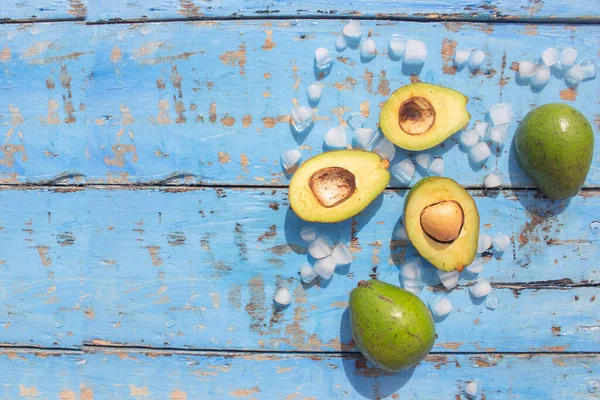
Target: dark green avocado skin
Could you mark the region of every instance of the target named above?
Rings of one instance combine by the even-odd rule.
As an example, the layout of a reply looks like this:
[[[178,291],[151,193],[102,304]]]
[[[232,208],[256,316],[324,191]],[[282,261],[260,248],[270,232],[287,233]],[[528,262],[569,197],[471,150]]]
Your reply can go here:
[[[436,337],[435,325],[429,309],[416,295],[399,287],[376,280],[360,281],[358,286],[351,291],[349,304],[350,310],[350,320],[354,341],[363,355],[379,367],[386,370],[395,372],[408,369],[414,366],[428,354],[432,348]]]
[[[584,183],[592,162],[594,145],[594,136],[592,128],[589,122],[577,109],[565,104],[552,103],[541,106],[529,112],[522,121],[516,132],[514,140],[514,150],[519,164],[547,197],[553,200],[563,200],[573,197],[580,189]]]

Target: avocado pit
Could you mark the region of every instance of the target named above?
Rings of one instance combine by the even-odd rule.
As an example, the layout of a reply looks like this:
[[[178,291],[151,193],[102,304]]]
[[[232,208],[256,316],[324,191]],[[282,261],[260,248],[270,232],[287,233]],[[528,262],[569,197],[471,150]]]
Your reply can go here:
[[[310,178],[308,183],[311,190],[320,204],[326,208],[332,208],[342,203],[352,196],[356,189],[356,177],[349,171],[340,167],[328,167],[316,171]]]
[[[421,226],[424,232],[435,241],[442,243],[450,243],[457,239],[462,229],[464,221],[464,213],[462,207],[458,202],[450,200],[451,201],[443,201],[429,205],[422,210],[420,217]]]
[[[403,102],[399,109],[398,116],[398,121],[402,130],[407,133],[413,135],[420,135],[428,132],[435,122],[436,113],[434,108],[428,100],[422,97],[411,97]]]

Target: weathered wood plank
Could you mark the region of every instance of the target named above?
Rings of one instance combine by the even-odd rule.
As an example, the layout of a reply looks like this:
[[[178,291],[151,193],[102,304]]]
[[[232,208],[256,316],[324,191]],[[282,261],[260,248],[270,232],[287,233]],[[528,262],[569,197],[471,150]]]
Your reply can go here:
[[[89,28],[83,23],[69,23],[0,25],[0,62],[3,72],[0,76],[0,120],[2,135],[7,138],[3,141],[0,156],[0,183],[55,180],[62,176],[74,177],[85,173],[87,161],[86,154],[87,141],[86,132],[84,90],[93,76],[91,66],[94,45]],[[65,178],[66,183],[72,180]]]
[[[597,398],[598,393],[590,393],[587,386],[598,380],[600,365],[598,355],[479,355],[467,354],[445,355],[430,355],[413,370],[396,374],[386,374],[374,368],[360,356],[260,354],[209,354],[99,351],[85,354],[10,353],[0,354],[0,365],[3,371],[3,398],[61,398],[65,399],[120,398],[168,398],[173,399],[212,398],[279,398],[283,399],[368,398],[378,399],[383,397],[420,399],[427,398],[465,398],[463,392],[466,383],[478,379],[482,389],[482,399],[536,399]]]
[[[0,22],[13,21],[40,21],[63,20],[82,20],[87,16],[88,0],[3,0],[0,4]]]
[[[2,315],[4,342],[66,347],[79,345],[82,341],[197,348],[335,350],[351,348],[344,313],[349,292],[360,280],[373,276],[398,284],[398,266],[417,253],[405,243],[390,241],[406,192],[388,192],[353,221],[318,227],[335,238],[351,244],[355,259],[350,269],[341,269],[330,284],[303,289],[297,282],[297,270],[307,259],[305,246],[299,237],[301,223],[288,208],[285,191],[252,189],[199,189],[181,192],[181,188],[165,192],[156,190],[93,190],[65,193],[31,190],[0,190],[0,206],[12,212],[0,217],[0,258],[3,270]],[[598,255],[599,237],[591,224],[600,213],[598,192],[587,192],[585,197],[577,196],[566,209],[537,198],[535,192],[504,192],[495,197],[476,197],[485,233],[505,232],[515,238],[515,245],[500,258],[487,262],[484,275],[499,285],[500,308],[493,312],[473,303],[464,287],[450,294],[457,311],[439,325],[439,351],[481,351],[494,348],[498,351],[529,351],[552,350],[593,351],[598,349],[597,286],[554,291],[558,287],[598,284]],[[279,283],[289,286],[295,297],[292,307],[282,312],[273,312],[270,299]],[[425,301],[436,294],[431,289],[423,291]],[[431,275],[426,279],[432,286],[439,282]],[[505,326],[504,330],[489,332],[493,326]],[[516,342],[514,336],[528,338]],[[427,266],[428,276],[435,271]]]
[[[301,3],[274,1],[213,1],[207,2],[198,0],[184,1],[172,0],[132,1],[125,4],[116,0],[101,0],[93,2],[90,6],[89,19],[94,21],[101,20],[154,20],[178,18],[247,17],[341,17],[390,18],[440,19],[449,20],[457,19],[488,20],[515,20],[524,19],[533,20],[582,18],[582,20],[600,17],[598,10],[593,3],[580,0],[567,2],[555,0],[520,2],[512,0],[502,0],[491,2],[480,0],[464,3],[448,0],[438,1],[422,0],[414,1],[400,0],[358,1],[342,2],[330,0],[319,0],[305,1]]]
[[[89,26],[65,23],[28,26],[1,26],[5,75],[0,75],[0,116],[6,132],[13,129],[8,144],[24,146],[26,159],[12,147],[5,151],[0,173],[6,182],[42,181],[67,172],[85,174],[88,182],[201,182],[209,184],[286,185],[279,163],[280,151],[299,146],[289,129],[288,114],[294,103],[306,104],[306,87],[314,81],[313,56],[315,47],[325,45],[333,51],[335,38],[345,21],[237,21]],[[471,98],[469,108],[474,120],[482,119],[487,108],[500,100],[512,102],[518,120],[536,105],[559,101],[574,105],[588,117],[598,132],[598,80],[582,83],[577,91],[567,90],[562,80],[554,79],[539,94],[515,83],[511,63],[537,57],[539,51],[550,45],[575,45],[583,58],[597,58],[598,25],[569,27],[545,25],[375,22],[364,21],[363,30],[373,29],[373,38],[384,52],[391,33],[405,33],[426,41],[430,54],[419,79],[459,89]],[[368,125],[377,124],[379,107],[391,90],[409,82],[400,65],[382,54],[369,63],[362,63],[356,50],[344,50],[326,79],[323,98],[316,108],[319,119],[302,145],[305,159],[322,151],[323,134],[353,112],[368,113]],[[484,168],[472,167],[453,137],[432,152],[444,156],[447,175],[466,185],[478,186],[490,169],[499,168],[513,187],[531,186],[531,182],[517,165],[506,145],[499,158],[491,157]],[[455,72],[449,67],[453,41],[460,46],[479,46],[489,55],[482,73]],[[596,144],[594,163],[586,183],[589,188],[600,185],[600,144]],[[408,154],[399,150],[396,161]],[[32,36],[31,29],[39,29],[40,33]]]

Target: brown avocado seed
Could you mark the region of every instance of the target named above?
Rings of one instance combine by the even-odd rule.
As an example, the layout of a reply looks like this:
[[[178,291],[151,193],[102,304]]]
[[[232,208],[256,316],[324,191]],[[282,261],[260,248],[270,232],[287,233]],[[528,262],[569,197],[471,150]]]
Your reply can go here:
[[[328,167],[319,170],[312,175],[309,180],[309,186],[315,196],[321,205],[326,208],[332,208],[342,203],[352,196],[356,189],[356,178],[351,172],[343,168],[337,167]]]
[[[459,235],[462,229],[464,221],[464,215],[463,210],[459,203],[455,201],[442,201],[428,206],[423,209],[421,213],[420,220],[421,226],[424,232],[435,241],[443,243],[449,243],[454,241]]]
[[[403,102],[399,109],[398,116],[398,121],[400,126],[403,131],[411,135],[419,135],[427,132],[433,125],[435,121],[436,113],[434,108],[428,100],[422,97],[412,97]]]

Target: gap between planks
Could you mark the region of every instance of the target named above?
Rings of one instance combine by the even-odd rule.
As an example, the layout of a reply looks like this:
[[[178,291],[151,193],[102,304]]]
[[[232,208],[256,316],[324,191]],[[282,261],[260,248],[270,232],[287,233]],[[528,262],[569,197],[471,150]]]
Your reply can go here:
[[[196,22],[201,21],[209,22],[244,21],[260,21],[269,20],[273,21],[290,20],[353,20],[376,21],[411,22],[422,23],[442,23],[446,22],[465,23],[483,23],[529,25],[533,24],[540,25],[593,25],[600,24],[600,17],[592,16],[573,18],[538,18],[518,17],[507,15],[479,16],[467,17],[463,14],[453,14],[421,15],[401,16],[393,14],[378,14],[374,16],[338,15],[321,15],[317,14],[307,15],[277,15],[278,11],[264,11],[265,15],[237,15],[225,16],[165,18],[150,19],[146,18],[117,19],[89,21],[84,17],[45,19],[8,19],[0,20],[0,25],[7,24],[79,22],[85,22],[86,25],[108,25],[142,23]]]
[[[244,350],[209,348],[173,348],[132,345],[103,345],[87,344],[74,348],[58,348],[38,346],[26,346],[20,345],[0,344],[0,354],[16,352],[34,354],[41,353],[51,355],[81,355],[99,353],[121,353],[125,352],[143,354],[150,353],[154,355],[168,356],[177,355],[189,355],[209,357],[219,357],[228,356],[233,358],[240,357],[285,357],[289,356],[329,358],[361,357],[361,352],[357,351],[284,351]],[[530,357],[539,356],[591,356],[600,355],[598,352],[573,351],[505,352],[464,352],[458,351],[450,352],[437,352],[433,351],[427,354],[431,356],[471,355],[502,356],[509,355]]]
[[[184,184],[168,184],[166,180],[159,180],[159,181],[144,183],[126,183],[122,184],[106,183],[72,184],[48,183],[48,181],[23,183],[8,183],[0,184],[0,190],[38,190],[42,189],[53,190],[73,191],[90,189],[93,190],[162,190],[175,192],[178,191],[186,191],[206,189],[232,189],[236,190],[253,189],[260,190],[273,189],[277,190],[288,189],[289,185],[281,185],[267,184],[263,185],[245,184],[229,184],[225,183],[211,184],[206,183]],[[495,193],[533,191],[541,192],[537,188],[532,186],[514,187],[507,187],[499,189],[490,189],[480,186],[468,186],[462,186],[465,190]],[[582,187],[578,195],[585,192],[588,196],[592,195],[600,194],[600,186]],[[391,192],[401,190],[408,191],[413,187],[401,186],[388,186],[383,192]]]

